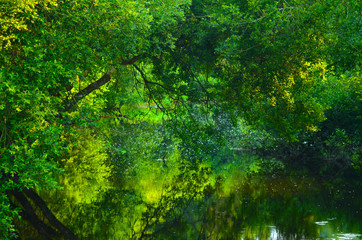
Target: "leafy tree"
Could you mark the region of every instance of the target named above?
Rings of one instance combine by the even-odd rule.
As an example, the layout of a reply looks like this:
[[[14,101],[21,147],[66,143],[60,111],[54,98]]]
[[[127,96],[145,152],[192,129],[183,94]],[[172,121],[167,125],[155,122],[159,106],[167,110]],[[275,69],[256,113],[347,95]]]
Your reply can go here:
[[[174,35],[179,36],[175,44],[176,49],[165,49],[163,55],[152,59],[153,71],[158,81],[156,87],[160,89],[172,90],[172,100],[175,106],[184,105],[185,101],[208,105],[218,104],[233,112],[237,109],[250,122],[271,129],[278,135],[296,142],[299,133],[305,131],[314,132],[318,130],[317,125],[326,119],[324,114],[329,105],[324,100],[310,95],[326,86],[325,79],[334,72],[333,68],[338,68],[338,62],[330,56],[333,46],[340,41],[335,23],[337,17],[344,24],[358,18],[358,7],[351,2],[344,4],[331,4],[327,1],[290,1],[286,2],[270,1],[193,1],[190,10],[186,11],[186,20],[180,23]],[[353,22],[349,36],[353,48],[358,48],[360,38],[355,35],[359,28],[359,22]],[[351,70],[358,64],[359,58],[357,50],[355,65],[349,64]],[[180,94],[185,96],[181,99]]]
[[[41,234],[50,238],[60,235],[70,238],[76,237],[55,218],[33,189],[53,188],[56,184],[54,180],[60,169],[59,160],[68,154],[72,154],[68,134],[79,134],[75,129],[81,125],[88,126],[102,109],[96,105],[104,93],[94,91],[111,81],[111,76],[116,76],[117,69],[134,63],[150,49],[150,42],[158,40],[149,38],[152,21],[170,22],[175,18],[182,18],[182,6],[188,1],[170,1],[160,6],[157,1],[140,2],[136,1],[21,1],[16,2],[4,0],[1,4],[1,55],[0,83],[1,101],[0,105],[1,119],[1,163],[0,167],[1,179],[1,215],[3,220],[1,224],[1,232],[8,236],[11,220],[15,206],[20,207],[22,216],[33,224]],[[49,225],[40,220],[31,204],[35,205],[49,221]],[[88,105],[93,105],[92,111],[83,111]],[[17,199],[10,203],[9,199],[11,195]],[[162,37],[172,42],[172,37]],[[162,8],[167,5],[167,12]],[[165,32],[160,32],[160,37]]]
[[[353,129],[346,127],[349,123],[337,123],[338,115],[346,113],[354,120],[360,120],[359,108],[347,109],[360,102],[359,75],[361,35],[360,6],[354,1],[303,1],[245,0],[241,1],[195,0],[138,1],[134,0],[80,0],[72,1],[64,0],[16,1],[0,0],[0,146],[0,184],[0,214],[1,220],[0,231],[8,238],[13,232],[11,222],[17,208],[23,218],[29,220],[41,234],[49,238],[77,238],[74,234],[56,218],[35,190],[51,189],[57,186],[56,179],[62,179],[62,168],[82,174],[61,160],[76,160],[81,164],[88,153],[76,150],[97,142],[100,163],[104,160],[104,148],[87,131],[81,131],[87,128],[100,129],[109,128],[110,122],[98,121],[107,117],[124,120],[124,105],[141,102],[165,112],[162,116],[173,123],[183,123],[199,133],[202,140],[219,131],[221,126],[213,117],[226,110],[230,116],[241,117],[288,143],[291,150],[303,134],[327,129],[329,137],[322,138],[327,151],[331,144],[347,141],[344,132],[350,135]],[[226,140],[217,136],[212,144],[203,147],[184,141],[184,146],[196,148],[195,155],[205,155],[213,147]],[[348,82],[345,95],[339,91],[336,98],[330,97],[329,85],[343,86],[344,81]],[[193,118],[210,112],[214,112],[201,125],[191,124]],[[83,139],[84,143],[74,146],[75,139]],[[143,101],[135,100],[135,91],[139,94]]]

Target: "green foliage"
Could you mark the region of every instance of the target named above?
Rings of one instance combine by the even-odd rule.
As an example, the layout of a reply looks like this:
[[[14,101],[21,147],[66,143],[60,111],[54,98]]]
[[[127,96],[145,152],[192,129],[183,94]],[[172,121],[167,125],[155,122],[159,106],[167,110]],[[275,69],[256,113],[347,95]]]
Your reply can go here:
[[[323,93],[323,98],[330,105],[330,109],[326,113],[327,119],[321,124],[323,132],[330,134],[337,128],[343,129],[350,135],[358,141],[361,142],[361,131],[362,127],[361,114],[361,77],[359,67],[353,72],[346,72],[336,76],[331,76],[325,91]]]
[[[173,145],[172,140],[163,127],[157,124],[151,123],[143,122],[138,124],[134,124],[126,123],[112,128],[109,138],[110,145],[108,149],[108,153],[113,167],[113,177],[120,185],[126,181],[131,180],[136,182],[135,178],[138,173],[147,170],[150,172],[155,171],[162,166],[162,159],[164,156],[167,162],[172,155],[175,147]]]
[[[360,152],[359,151],[357,142],[353,142],[348,136],[345,131],[340,129],[336,129],[335,133],[329,136],[329,138],[324,142],[325,146],[321,150],[325,163],[323,170],[331,170],[331,167],[335,171],[339,171],[343,172],[344,168],[354,167],[358,168],[361,164],[359,157]]]
[[[8,183],[2,180],[0,180],[0,220],[1,218],[0,225],[0,237],[4,239],[5,238],[12,235],[11,233],[16,231],[12,225],[13,217],[17,216],[17,211],[14,211],[11,207],[8,199],[6,194],[4,193],[11,187],[11,183]]]
[[[56,189],[54,194],[66,200],[63,206],[81,206],[88,214],[92,204],[106,203],[113,207],[117,204],[106,198],[113,194],[130,211],[137,209],[132,222],[143,214],[143,220],[138,223],[119,225],[122,229],[131,229],[124,235],[136,234],[155,234],[160,223],[163,227],[180,216],[178,207],[195,197],[186,192],[189,187],[200,198],[208,181],[209,167],[217,173],[237,176],[240,172],[267,175],[284,169],[282,162],[288,167],[305,167],[318,174],[360,175],[361,113],[360,51],[361,45],[361,6],[355,1],[321,1],[227,0],[171,0],[159,1],[113,0],[61,0],[17,1],[0,0],[0,230],[7,238],[14,232],[11,221],[17,212],[9,202],[11,191],[21,191],[26,188],[36,189],[51,201],[51,194],[45,194],[48,190],[63,187],[63,193]],[[74,221],[72,217],[53,204],[53,209],[60,219]],[[84,229],[94,228],[99,235],[106,222],[85,225]],[[77,233],[81,234],[82,223],[77,223]],[[165,182],[167,186],[163,195],[159,192]],[[129,192],[132,197],[122,197],[123,192]],[[142,199],[147,206],[147,213],[141,205]],[[104,214],[98,205],[97,214]],[[80,209],[77,214],[84,217]]]
[[[86,236],[90,228],[96,228],[95,224],[91,224],[92,221],[82,214],[94,214],[98,209],[91,211],[90,206],[97,205],[98,202],[103,201],[103,197],[107,191],[111,189],[112,186],[109,180],[112,168],[108,165],[105,142],[88,130],[84,129],[73,132],[78,137],[69,146],[69,156],[65,156],[60,161],[63,171],[61,175],[56,178],[58,187],[49,191],[40,190],[40,194],[47,203],[49,208],[53,211],[61,222],[69,223],[77,236]],[[27,232],[19,231],[19,236],[26,236]],[[79,218],[84,218],[89,223],[79,222]]]
[[[162,232],[163,234],[167,233],[168,237],[176,237],[183,233],[183,229],[178,228],[179,221],[183,214],[183,209],[187,208],[190,203],[195,199],[202,199],[203,197],[210,187],[208,179],[210,174],[210,170],[207,166],[185,162],[181,168],[179,173],[168,183],[164,187],[159,200],[155,203],[146,203],[147,210],[142,215],[139,227],[136,231],[135,238],[151,238],[155,236],[154,233]],[[170,231],[172,227],[175,231]]]
[[[111,67],[138,55],[145,54],[156,37],[166,33],[161,31],[149,39],[154,28],[151,23],[157,19],[164,23],[173,22],[169,20],[182,18],[183,7],[187,5],[187,1],[167,1],[168,12],[156,2],[122,1],[54,1],[50,0],[38,1],[13,1],[1,0],[0,5],[1,12],[0,23],[0,95],[1,161],[0,170],[4,186],[1,190],[1,197],[10,189],[21,189],[26,187],[42,189],[56,186],[54,174],[59,170],[59,161],[70,153],[74,159],[79,159],[78,153],[73,151],[66,132],[72,129],[69,125],[91,126],[90,122],[94,121],[96,114],[101,114],[104,107],[109,112],[112,97],[119,102],[120,97],[116,98],[103,93],[95,93],[80,105],[80,114],[74,113],[67,114],[63,112],[68,101],[79,91],[92,83]],[[16,184],[8,180],[9,176],[18,176],[20,182]],[[120,86],[110,88],[115,96]],[[8,214],[5,201],[2,210]],[[125,74],[119,74],[119,80]],[[129,87],[130,83],[121,85]],[[173,38],[169,38],[170,44]]]
[[[59,178],[59,183],[62,188],[62,191],[69,200],[76,204],[80,203],[89,203],[98,198],[96,196],[110,187],[110,184],[107,179],[110,178],[111,169],[107,161],[107,155],[105,151],[105,143],[100,139],[93,136],[88,131],[84,131],[81,133],[77,133],[78,137],[77,142],[72,143],[75,145],[70,146],[69,158],[63,159],[62,158],[61,163],[65,171]]]
[[[361,5],[354,1],[346,1],[342,3],[331,1],[326,1],[327,5],[324,9],[327,11],[327,17],[325,26],[328,32],[328,38],[326,39],[328,56],[332,63],[331,65],[339,72],[354,71],[355,67],[361,67],[361,51],[357,50],[361,48],[362,41],[361,32],[361,15],[360,17]]]
[[[157,77],[158,83],[170,90],[174,105],[182,105],[183,101],[177,96],[182,95],[189,101],[207,105],[213,100],[232,112],[237,108],[250,123],[259,124],[278,135],[296,142],[301,132],[318,132],[318,124],[325,120],[325,112],[331,106],[319,93],[329,85],[327,77],[334,74],[333,69],[339,69],[336,62],[330,57],[330,51],[339,40],[336,33],[334,18],[339,15],[342,22],[349,21],[353,18],[346,13],[351,9],[355,20],[359,16],[355,15],[356,5],[349,1],[346,5],[337,3],[333,4],[328,1],[319,1],[311,4],[306,1],[291,1],[284,3],[273,1],[245,1],[241,2],[227,1],[194,1],[183,22],[176,33],[179,38],[176,42],[177,49],[173,50],[165,49],[163,56],[153,59],[153,72]],[[358,46],[357,30],[350,34],[353,47]],[[353,29],[358,29],[358,23],[354,22]],[[355,62],[358,66],[359,57],[357,53]]]

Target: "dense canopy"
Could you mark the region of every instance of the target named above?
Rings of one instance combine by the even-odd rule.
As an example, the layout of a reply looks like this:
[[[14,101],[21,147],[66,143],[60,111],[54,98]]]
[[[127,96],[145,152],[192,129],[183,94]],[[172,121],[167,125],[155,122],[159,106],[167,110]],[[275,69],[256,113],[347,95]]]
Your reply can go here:
[[[323,174],[330,168],[339,173],[346,172],[361,175],[360,147],[362,123],[361,112],[361,60],[362,38],[361,6],[358,1],[298,0],[279,1],[273,0],[153,0],[147,1],[125,0],[0,0],[0,238],[11,238],[22,232],[21,219],[30,223],[39,234],[47,239],[71,239],[91,237],[83,235],[80,225],[67,226],[66,212],[54,203],[54,196],[59,193],[65,204],[92,204],[104,192],[103,201],[109,196],[121,205],[142,200],[124,197],[119,191],[131,191],[136,184],[131,183],[134,172],[147,170],[150,158],[156,158],[165,163],[163,168],[147,175],[156,179],[157,174],[168,174],[171,168],[166,165],[165,156],[179,168],[170,174],[175,180],[170,182],[165,191],[170,194],[159,200],[179,206],[191,199],[203,197],[210,186],[206,187],[206,175],[210,175],[209,163],[226,155],[217,151],[231,142],[248,142],[250,149],[259,149],[258,154],[277,157],[276,152],[284,152],[287,159],[279,159],[293,167],[302,166]],[[141,238],[149,236],[152,227],[159,219],[150,217],[150,221],[134,226],[128,237]],[[164,214],[156,208],[149,207],[148,215]],[[147,180],[140,178],[138,188],[147,188]],[[248,134],[246,129],[251,129],[263,137]],[[187,188],[195,189],[192,197]],[[313,149],[302,143],[313,143]],[[233,131],[242,125],[244,130]],[[152,202],[153,197],[142,197]],[[264,142],[256,144],[262,137]]]

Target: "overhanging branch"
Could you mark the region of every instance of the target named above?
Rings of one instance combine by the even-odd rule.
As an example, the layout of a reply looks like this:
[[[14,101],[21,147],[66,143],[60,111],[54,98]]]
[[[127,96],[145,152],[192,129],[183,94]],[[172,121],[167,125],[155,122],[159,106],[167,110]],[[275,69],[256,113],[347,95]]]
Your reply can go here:
[[[168,115],[167,111],[164,110],[166,109],[163,105],[161,101],[158,101],[152,93],[152,88],[151,90],[150,84],[159,86],[160,87],[170,92],[174,92],[174,90],[166,87],[159,83],[150,81],[148,80],[146,75],[142,70],[142,69],[135,64],[133,64],[134,68],[139,72],[143,81],[145,85],[150,94],[150,96],[149,103],[151,99],[152,99],[159,109]]]
[[[134,68],[139,72],[145,84],[146,85],[150,84],[159,86],[160,87],[170,92],[175,92],[175,90],[168,88],[161,84],[156,82],[149,81],[146,76],[144,72],[135,64],[133,64]]]
[[[70,110],[80,101],[85,97],[95,90],[99,89],[102,86],[110,81],[112,76],[117,70],[115,66],[112,66],[103,76],[96,81],[92,83],[82,90],[80,91],[76,94],[69,100],[68,100],[64,103],[64,107],[61,112],[66,112]],[[137,60],[139,60],[140,56],[136,56],[129,60],[122,61],[119,65],[130,65],[134,64]]]

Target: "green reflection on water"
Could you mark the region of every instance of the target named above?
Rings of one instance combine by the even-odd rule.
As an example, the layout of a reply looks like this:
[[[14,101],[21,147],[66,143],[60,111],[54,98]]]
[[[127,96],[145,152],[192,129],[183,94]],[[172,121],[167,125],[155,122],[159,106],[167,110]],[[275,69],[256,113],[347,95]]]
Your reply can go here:
[[[336,199],[336,195],[325,190],[317,180],[304,177],[276,176],[262,177],[254,175],[247,177],[241,177],[236,174],[227,180],[219,178],[210,181],[210,170],[206,165],[188,164],[179,167],[179,171],[171,178],[160,183],[154,182],[155,186],[146,189],[143,185],[137,185],[133,188],[112,187],[99,192],[95,200],[93,193],[92,203],[86,197],[83,202],[79,199],[75,202],[64,197],[67,193],[60,191],[50,197],[53,209],[64,209],[58,212],[58,218],[67,223],[81,239],[245,239],[346,239],[361,239],[360,195],[353,192],[348,196]],[[27,229],[21,236],[31,236],[36,238],[36,234]],[[153,194],[156,188],[160,190],[160,194]],[[150,194],[157,197],[149,199]]]
[[[151,239],[274,239],[359,239],[361,231],[358,205],[344,208],[341,203],[333,200],[331,196],[318,187],[312,179],[303,179],[293,180],[286,178],[258,178],[254,177],[240,182],[238,186],[235,185],[233,190],[227,190],[228,194],[215,193],[201,201],[195,201],[184,209],[177,224],[172,225],[165,223],[168,227],[153,235]],[[345,205],[351,199],[345,199]]]

